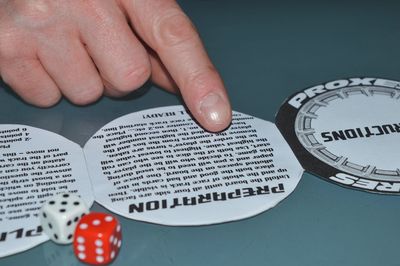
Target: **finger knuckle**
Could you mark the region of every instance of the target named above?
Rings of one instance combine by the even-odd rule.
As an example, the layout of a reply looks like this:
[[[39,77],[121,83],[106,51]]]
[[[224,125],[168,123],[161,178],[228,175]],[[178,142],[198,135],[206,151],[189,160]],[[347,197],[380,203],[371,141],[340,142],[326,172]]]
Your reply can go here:
[[[24,60],[16,60],[12,61],[8,60],[4,60],[0,65],[1,73],[3,80],[4,81],[11,86],[23,84],[31,84],[31,83],[36,81],[30,73],[32,72],[30,61],[30,60],[26,59]]]
[[[46,26],[52,23],[56,16],[54,15],[55,7],[55,2],[50,0],[39,0],[35,1],[13,1],[11,9],[12,11],[12,16],[17,24],[22,24],[23,26],[33,28]]]
[[[115,89],[122,92],[125,92],[139,88],[141,86],[149,79],[151,72],[150,66],[146,64],[147,65],[135,66],[126,68],[121,71],[120,72],[118,76],[119,77],[117,81],[115,83]]]
[[[9,33],[8,34],[0,29],[1,33],[0,34],[0,59],[4,60],[8,60],[13,59],[17,57],[21,57],[22,56],[25,49],[20,45],[21,41],[18,35],[17,34]]]
[[[80,1],[78,2],[79,4],[75,9],[79,12],[85,15],[91,22],[96,24],[99,27],[105,27],[105,28],[114,23],[113,21],[116,17],[111,15],[112,14],[111,10],[108,9],[104,7],[104,5],[97,0],[83,0],[85,1]]]
[[[39,107],[46,108],[51,107],[58,103],[61,98],[61,94],[57,91],[53,91],[55,92],[49,92],[44,95],[41,95],[37,97],[31,98],[32,104],[33,104]]]
[[[194,26],[186,15],[179,11],[172,14],[166,15],[160,19],[156,25],[156,39],[158,39],[158,43],[163,46],[171,47],[172,46],[176,46],[191,40],[198,37],[197,31],[195,30]]]
[[[43,87],[37,88],[39,87],[27,89],[20,84],[18,82],[20,81],[14,81],[11,85],[16,88],[19,95],[27,102],[35,106],[46,108],[53,106],[58,103],[62,96],[58,88],[50,87],[45,88]]]
[[[3,60],[4,61],[9,58],[10,52],[8,46],[4,45],[4,42],[3,44],[1,38],[0,40],[0,62],[1,64]]]
[[[74,93],[69,96],[68,99],[73,103],[77,105],[85,105],[90,104],[95,102],[102,96],[103,92],[103,85],[101,84],[96,84],[94,85],[85,87]]]

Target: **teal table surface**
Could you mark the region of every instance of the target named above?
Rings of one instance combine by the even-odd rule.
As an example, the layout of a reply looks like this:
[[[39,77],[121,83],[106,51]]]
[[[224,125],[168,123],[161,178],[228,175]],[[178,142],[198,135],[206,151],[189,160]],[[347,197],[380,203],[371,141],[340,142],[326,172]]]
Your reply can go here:
[[[224,79],[234,109],[272,122],[282,102],[291,94],[306,87],[345,77],[369,76],[400,80],[400,38],[399,1],[336,1],[186,0],[180,2],[199,30],[209,53]],[[305,172],[296,190],[275,208],[251,218],[234,222],[208,226],[190,227],[173,227],[156,225],[120,218],[124,229],[124,244],[114,265],[315,265],[321,266],[346,265],[400,265],[398,255],[400,243],[400,197],[378,195],[342,188]],[[25,104],[3,83],[0,92],[0,123],[24,124],[53,131],[83,146],[90,136],[108,122],[125,114],[154,107],[181,104],[181,99],[148,83],[138,91],[122,99],[103,98],[91,105],[83,107],[75,106],[64,100],[54,107],[47,109],[41,109]],[[75,258],[70,247],[65,247],[46,242],[26,252],[0,259],[0,265],[81,265]],[[95,204],[93,209],[104,212],[101,206]]]

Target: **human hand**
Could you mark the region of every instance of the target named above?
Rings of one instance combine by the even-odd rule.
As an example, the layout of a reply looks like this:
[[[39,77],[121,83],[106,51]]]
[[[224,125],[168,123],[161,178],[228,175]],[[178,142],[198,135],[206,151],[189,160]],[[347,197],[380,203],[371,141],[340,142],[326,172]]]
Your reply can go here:
[[[48,107],[57,103],[62,95],[75,104],[84,105],[95,101],[104,94],[113,97],[122,96],[138,88],[151,77],[152,81],[171,92],[180,92],[188,108],[198,122],[208,131],[220,131],[227,127],[231,120],[231,107],[222,80],[207,55],[198,34],[188,18],[174,0],[74,0],[70,1],[58,0],[0,0],[0,74],[3,80],[12,87],[17,94],[27,102],[40,107]]]

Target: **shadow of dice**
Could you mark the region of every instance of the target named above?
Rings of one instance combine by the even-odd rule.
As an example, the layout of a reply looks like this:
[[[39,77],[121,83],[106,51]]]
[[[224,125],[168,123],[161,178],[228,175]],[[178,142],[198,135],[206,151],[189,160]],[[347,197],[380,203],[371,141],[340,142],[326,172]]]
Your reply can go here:
[[[81,219],[76,229],[73,243],[75,255],[83,262],[96,265],[100,265],[107,264],[114,260],[118,253],[121,246],[122,237],[120,224],[115,217],[104,213],[96,213],[92,212]]]
[[[60,248],[60,246],[51,241],[48,241],[42,245],[42,249],[44,257],[45,263],[40,264],[42,265],[53,266],[82,266],[82,265],[76,258],[72,249],[70,248]]]
[[[67,244],[72,243],[75,229],[79,221],[85,214],[89,213],[89,209],[81,198],[75,194],[63,193],[55,196],[49,200],[42,206],[40,214],[41,223],[43,230],[50,238],[50,239],[59,244]]]

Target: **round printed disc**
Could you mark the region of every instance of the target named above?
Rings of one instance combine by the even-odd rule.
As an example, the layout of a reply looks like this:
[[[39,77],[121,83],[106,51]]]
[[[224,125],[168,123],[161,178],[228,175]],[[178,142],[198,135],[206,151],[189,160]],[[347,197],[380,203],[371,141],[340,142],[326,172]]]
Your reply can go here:
[[[93,198],[90,181],[87,173],[86,164],[82,149],[79,145],[55,133],[33,127],[21,125],[0,125],[0,257],[17,253],[33,247],[49,239],[44,233],[40,225],[40,219],[39,215],[41,207],[45,201],[62,192],[74,193],[81,196],[87,205],[92,206]]]
[[[234,112],[232,126],[227,130],[217,134],[206,132],[196,124],[182,106],[170,106],[133,113],[112,121],[101,129],[89,140],[84,149],[95,194],[95,200],[115,213],[134,219],[168,225],[199,225],[226,222],[246,218],[260,213],[274,206],[289,195],[295,188],[301,177],[303,170],[274,124],[245,114]]]
[[[351,78],[334,81],[311,87],[293,95],[284,103],[276,117],[276,124],[292,148],[305,170],[320,176],[328,180],[344,186],[371,192],[395,194],[400,193],[400,118],[400,82],[373,78]]]

